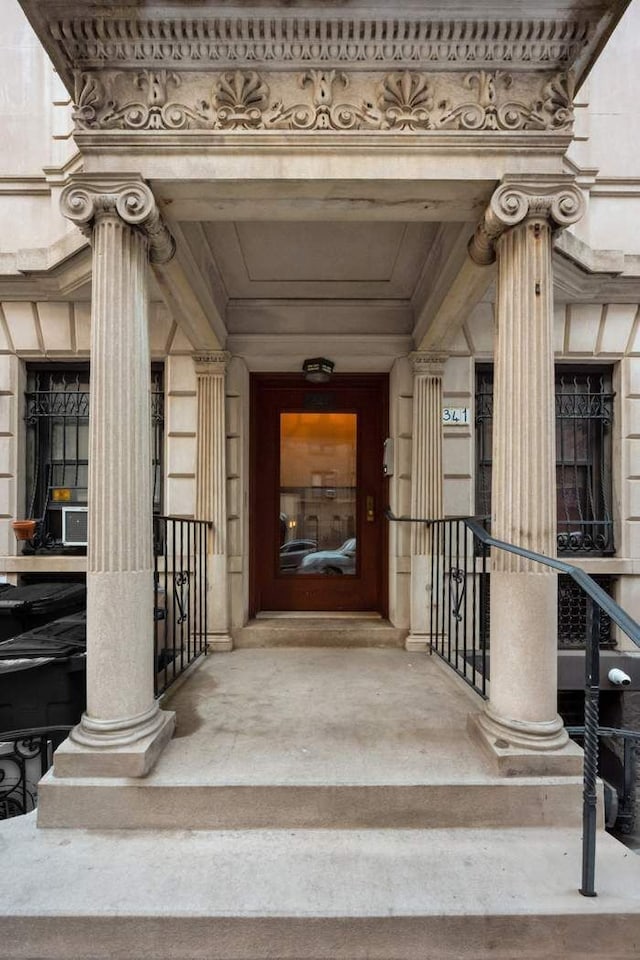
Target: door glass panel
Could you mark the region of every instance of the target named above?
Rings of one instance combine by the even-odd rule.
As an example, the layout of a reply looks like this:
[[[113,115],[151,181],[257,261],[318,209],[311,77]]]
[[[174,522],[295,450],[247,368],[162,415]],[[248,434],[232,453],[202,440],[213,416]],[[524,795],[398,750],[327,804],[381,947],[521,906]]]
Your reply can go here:
[[[279,569],[282,574],[341,576],[356,574],[356,505],[357,413],[280,413],[280,536]]]

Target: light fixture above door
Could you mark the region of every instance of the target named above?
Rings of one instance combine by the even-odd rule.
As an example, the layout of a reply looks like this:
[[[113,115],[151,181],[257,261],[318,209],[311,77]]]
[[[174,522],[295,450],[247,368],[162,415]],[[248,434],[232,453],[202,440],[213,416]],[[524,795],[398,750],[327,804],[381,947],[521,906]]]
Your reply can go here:
[[[323,357],[307,358],[303,364],[303,372],[306,380],[313,383],[324,383],[329,381],[333,372],[335,366],[334,362]]]

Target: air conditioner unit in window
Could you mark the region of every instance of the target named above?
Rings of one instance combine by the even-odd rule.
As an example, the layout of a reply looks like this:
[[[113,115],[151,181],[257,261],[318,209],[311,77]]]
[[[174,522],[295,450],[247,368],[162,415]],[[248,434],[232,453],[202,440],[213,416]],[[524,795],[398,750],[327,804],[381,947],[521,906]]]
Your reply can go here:
[[[87,530],[88,524],[87,511],[87,507],[64,507],[62,510],[62,542],[64,546],[87,546]]]

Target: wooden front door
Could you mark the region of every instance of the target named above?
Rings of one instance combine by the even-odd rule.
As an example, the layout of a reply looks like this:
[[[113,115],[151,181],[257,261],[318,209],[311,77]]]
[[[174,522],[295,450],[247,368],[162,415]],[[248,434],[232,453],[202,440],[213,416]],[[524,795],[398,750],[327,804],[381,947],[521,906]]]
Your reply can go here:
[[[252,377],[251,521],[251,615],[261,611],[374,611],[386,614],[387,555],[386,524],[383,514],[386,493],[382,467],[384,439],[387,433],[387,407],[388,381],[386,375],[335,376],[328,384],[312,384],[295,375]]]

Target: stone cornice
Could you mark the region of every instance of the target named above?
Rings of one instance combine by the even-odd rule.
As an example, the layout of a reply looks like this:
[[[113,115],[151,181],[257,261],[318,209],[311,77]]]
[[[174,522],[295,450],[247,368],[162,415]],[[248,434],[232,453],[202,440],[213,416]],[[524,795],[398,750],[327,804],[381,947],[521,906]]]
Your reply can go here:
[[[419,18],[394,9],[393,16],[355,15],[339,9],[324,15],[270,9],[268,17],[256,10],[247,10],[244,15],[201,18],[166,16],[160,7],[156,16],[136,12],[136,17],[57,18],[51,13],[46,24],[50,40],[59,48],[67,62],[86,69],[123,66],[185,68],[287,65],[293,67],[403,68],[424,64],[442,65],[448,70],[503,66],[507,63],[511,69],[564,68],[570,66],[592,41],[598,22],[593,9],[575,17],[495,19],[444,14]]]
[[[583,195],[571,176],[541,178],[531,180],[506,178],[494,193],[484,216],[469,244],[469,254],[474,262],[480,265],[488,265],[496,259],[496,243],[504,232],[528,219],[546,220],[553,229],[562,229],[578,221],[583,214],[585,206]]]
[[[126,224],[143,232],[148,240],[150,262],[164,263],[170,260],[175,252],[175,242],[160,215],[152,192],[142,179],[87,176],[80,174],[71,177],[70,182],[61,192],[60,205],[62,214],[73,222],[86,235],[90,237],[96,220],[106,216],[116,216]]]

